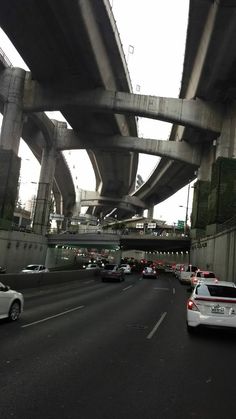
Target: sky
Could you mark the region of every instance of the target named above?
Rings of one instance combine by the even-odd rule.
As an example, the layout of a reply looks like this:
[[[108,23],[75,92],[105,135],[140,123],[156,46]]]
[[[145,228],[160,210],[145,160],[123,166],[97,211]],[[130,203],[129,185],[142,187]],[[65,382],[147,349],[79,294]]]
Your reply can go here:
[[[118,29],[126,58],[134,92],[149,95],[169,97],[178,97],[181,84],[187,25],[189,0],[110,0],[111,5]],[[21,172],[21,198],[22,202],[32,198],[32,194],[36,194],[37,184],[39,177],[40,166],[22,139],[21,141],[19,155],[22,159]],[[80,188],[88,190],[95,190],[95,179],[90,161],[85,150],[79,150],[64,153],[71,169],[72,175],[76,184]],[[155,206],[154,218],[165,220],[169,225],[185,219],[186,215],[187,197],[187,186],[162,203]],[[138,132],[140,137],[168,140],[172,124],[145,118],[138,118]],[[10,60],[12,64],[28,70],[25,64],[3,32],[0,31],[0,46]],[[151,173],[159,161],[159,157],[140,154],[138,172],[145,181]],[[48,112],[47,116],[63,121],[62,115],[58,112]],[[191,213],[192,192],[194,189],[190,188],[189,208]]]

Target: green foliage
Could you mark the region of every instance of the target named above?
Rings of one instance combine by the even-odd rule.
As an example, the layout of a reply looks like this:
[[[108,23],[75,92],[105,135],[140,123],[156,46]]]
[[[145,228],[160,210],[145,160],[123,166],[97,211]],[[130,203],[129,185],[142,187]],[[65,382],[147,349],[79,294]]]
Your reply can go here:
[[[191,227],[194,229],[205,229],[205,228],[208,223],[208,198],[210,187],[210,182],[206,181],[202,181],[198,180],[194,185],[194,193],[192,210],[191,217]]]
[[[208,224],[222,223],[233,217],[235,215],[236,205],[236,160],[221,157],[213,164],[212,177],[208,202]]]

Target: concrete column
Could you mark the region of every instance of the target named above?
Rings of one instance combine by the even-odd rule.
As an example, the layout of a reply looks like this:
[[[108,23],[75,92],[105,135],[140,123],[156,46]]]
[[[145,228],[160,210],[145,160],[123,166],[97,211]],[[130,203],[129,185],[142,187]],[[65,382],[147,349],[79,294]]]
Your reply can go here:
[[[48,148],[45,147],[43,150],[41,164],[41,169],[37,195],[33,224],[33,231],[37,234],[45,235],[46,233],[49,219],[49,215],[51,199],[51,194],[54,176],[55,170],[57,152],[54,147]]]
[[[24,89],[25,71],[19,68],[13,68],[8,70],[4,79],[4,91],[8,90],[7,91],[7,97],[4,104],[3,117],[0,140],[0,148],[2,149],[14,151],[17,156],[18,152],[19,146],[22,130],[23,122],[23,117],[22,106]]]
[[[23,120],[22,105],[24,88],[25,72],[24,70],[17,68],[7,69],[4,75],[4,84],[3,88],[4,94],[4,101],[3,118],[0,139],[0,177],[1,181],[0,192],[0,223],[4,226],[10,226],[12,221],[17,194],[18,182],[20,170],[20,159],[17,155],[22,131]]]
[[[147,218],[149,219],[153,219],[154,211],[154,206],[152,206],[148,208]]]
[[[219,157],[230,158],[236,158],[236,140],[235,142],[236,136],[236,102],[226,105],[225,106],[225,116],[223,121],[221,133],[216,142],[216,161]]]

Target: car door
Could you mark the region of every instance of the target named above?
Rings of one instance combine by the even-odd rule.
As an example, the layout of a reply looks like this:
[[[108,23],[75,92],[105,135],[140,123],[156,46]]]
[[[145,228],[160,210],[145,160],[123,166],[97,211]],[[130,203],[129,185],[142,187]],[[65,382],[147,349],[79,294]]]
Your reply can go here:
[[[6,290],[4,285],[0,283],[0,317],[2,317],[8,315],[9,306],[10,300],[9,294]]]

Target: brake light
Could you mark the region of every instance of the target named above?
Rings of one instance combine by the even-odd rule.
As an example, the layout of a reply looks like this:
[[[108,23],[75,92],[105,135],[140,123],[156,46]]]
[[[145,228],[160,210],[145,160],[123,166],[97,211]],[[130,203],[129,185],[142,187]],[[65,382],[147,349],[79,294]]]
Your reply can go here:
[[[198,307],[196,305],[193,300],[189,299],[187,303],[187,309],[190,310],[195,311],[199,311]]]

